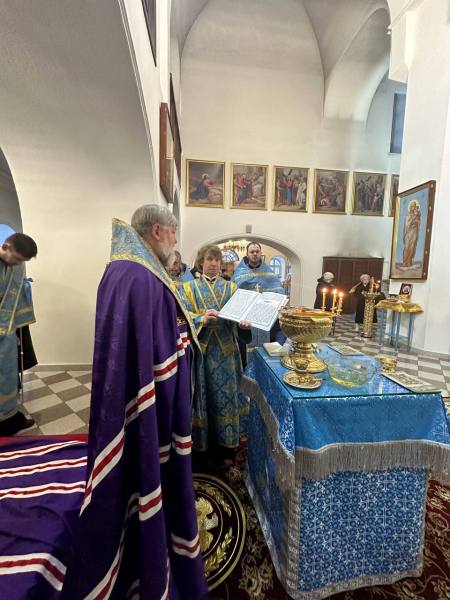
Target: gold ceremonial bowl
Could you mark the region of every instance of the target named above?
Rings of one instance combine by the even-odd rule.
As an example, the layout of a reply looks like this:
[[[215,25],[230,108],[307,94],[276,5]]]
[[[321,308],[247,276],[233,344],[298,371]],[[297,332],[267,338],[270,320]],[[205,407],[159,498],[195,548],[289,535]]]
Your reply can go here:
[[[324,362],[314,354],[312,344],[318,341],[329,334],[331,330],[334,316],[331,312],[304,308],[290,308],[280,311],[279,318],[280,325],[283,332],[292,342],[293,348],[291,353],[281,359],[282,365],[288,368],[311,373],[320,372],[326,370],[326,366]]]

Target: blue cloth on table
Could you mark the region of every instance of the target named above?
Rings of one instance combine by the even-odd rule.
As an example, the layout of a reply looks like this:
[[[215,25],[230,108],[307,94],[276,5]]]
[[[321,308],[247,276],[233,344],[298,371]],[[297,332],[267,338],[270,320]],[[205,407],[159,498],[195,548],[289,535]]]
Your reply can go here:
[[[414,394],[377,373],[366,386],[351,389],[335,384],[326,373],[318,374],[324,380],[320,389],[304,391],[287,385],[281,380],[285,370],[278,358],[269,357],[263,349],[256,349],[246,370],[246,377],[256,380],[250,412],[247,483],[279,578],[290,595],[298,600],[314,600],[354,588],[391,583],[403,578],[419,576],[422,568],[423,536],[427,482],[437,464],[421,460],[421,448],[429,444],[442,453],[439,473],[448,474],[446,459],[450,441],[448,418],[440,394]],[[390,444],[400,443],[399,464]],[[329,453],[330,461],[324,461],[326,475],[321,476],[321,461]],[[337,354],[329,348],[321,352],[321,358]],[[314,475],[305,476],[305,460]],[[347,458],[353,454],[356,458],[351,468]],[[388,456],[377,463],[377,454]],[[383,464],[383,460],[392,467],[374,466]]]
[[[317,449],[330,444],[376,442],[399,440],[425,440],[450,444],[450,427],[440,393],[413,394],[377,372],[371,382],[361,388],[347,388],[336,384],[327,375],[317,374],[326,378],[321,387],[315,390],[300,390],[287,385],[282,380],[282,376],[287,370],[280,363],[279,358],[269,357],[263,349],[256,349],[248,375],[257,380],[264,396],[271,399],[270,405],[278,420],[280,428],[279,435],[284,446],[292,452],[294,446],[312,449]],[[328,353],[337,354],[329,348],[322,353],[322,357]]]
[[[248,461],[251,491],[268,545],[278,573],[289,570],[288,580],[296,580],[297,597],[293,588],[289,590],[293,597],[308,598],[308,594],[329,588],[331,594],[352,587],[352,582],[359,578],[369,586],[372,577],[380,583],[386,578],[398,579],[398,573],[411,573],[420,569],[422,548],[422,529],[424,516],[427,476],[426,469],[405,468],[359,473],[350,472],[334,473],[321,480],[302,479],[295,493],[298,500],[298,518],[293,511],[286,512],[286,497],[276,483],[276,462],[273,454],[271,437],[258,410],[256,403],[252,403],[249,432],[250,438]],[[288,566],[287,556],[298,553],[298,563]],[[286,585],[286,579],[282,574],[281,578]]]
[[[422,530],[424,517],[427,483],[427,472],[422,469],[392,469],[394,470],[363,473],[338,473],[319,481],[304,480],[299,494],[300,513],[300,536],[298,572],[299,588],[305,592],[354,580],[358,578],[383,577],[388,578],[397,574],[410,572],[420,569],[422,549]]]

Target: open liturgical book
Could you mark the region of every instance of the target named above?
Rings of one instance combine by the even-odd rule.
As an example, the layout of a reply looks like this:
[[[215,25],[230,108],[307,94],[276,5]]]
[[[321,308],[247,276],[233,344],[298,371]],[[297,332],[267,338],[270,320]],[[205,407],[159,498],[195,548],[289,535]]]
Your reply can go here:
[[[224,306],[219,313],[219,317],[236,322],[246,321],[250,322],[253,327],[269,332],[278,316],[279,310],[288,300],[287,296],[272,292],[259,292],[242,289],[238,289]]]

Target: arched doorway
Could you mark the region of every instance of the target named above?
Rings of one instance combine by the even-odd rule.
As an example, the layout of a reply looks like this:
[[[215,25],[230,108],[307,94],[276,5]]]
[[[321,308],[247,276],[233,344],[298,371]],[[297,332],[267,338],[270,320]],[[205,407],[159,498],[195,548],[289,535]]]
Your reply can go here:
[[[22,223],[20,207],[15,185],[7,160],[2,150],[0,149],[0,237],[0,244],[9,235],[13,232],[22,231]]]
[[[291,268],[291,286],[290,291],[291,305],[302,305],[301,291],[302,269],[302,261],[298,254],[291,248],[281,241],[271,237],[259,235],[250,235],[246,237],[241,234],[232,233],[232,234],[209,240],[204,243],[218,244],[225,243],[231,240],[241,240],[245,237],[248,242],[255,241],[263,245],[271,248],[275,251],[273,256],[280,254],[284,256],[290,264]],[[195,256],[191,258],[195,260]]]

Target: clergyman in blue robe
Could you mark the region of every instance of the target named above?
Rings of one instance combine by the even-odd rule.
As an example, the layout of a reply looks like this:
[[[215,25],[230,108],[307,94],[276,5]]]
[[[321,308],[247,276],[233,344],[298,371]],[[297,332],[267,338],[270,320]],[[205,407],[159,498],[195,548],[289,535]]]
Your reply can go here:
[[[280,280],[267,263],[262,260],[260,243],[252,242],[247,245],[246,254],[237,267],[233,275],[232,280],[239,288],[261,292],[271,292],[284,294],[284,289]],[[277,341],[284,344],[285,337],[280,330],[278,319],[269,333],[252,327],[252,346],[261,346],[264,342]]]
[[[35,322],[30,284],[25,275],[24,263],[37,255],[37,245],[31,237],[21,233],[15,233],[8,237],[0,248],[0,435],[9,436],[34,425],[34,421],[19,410],[18,344],[16,331],[30,324]]]

